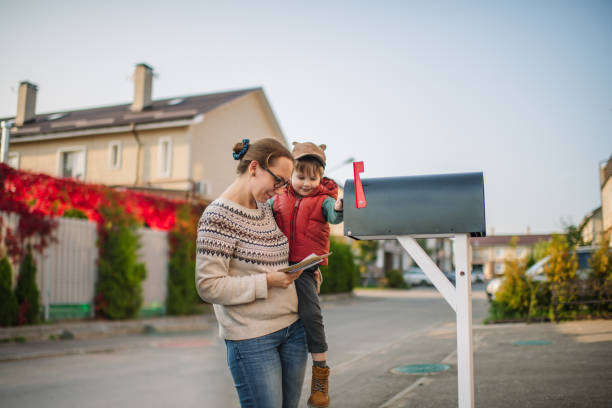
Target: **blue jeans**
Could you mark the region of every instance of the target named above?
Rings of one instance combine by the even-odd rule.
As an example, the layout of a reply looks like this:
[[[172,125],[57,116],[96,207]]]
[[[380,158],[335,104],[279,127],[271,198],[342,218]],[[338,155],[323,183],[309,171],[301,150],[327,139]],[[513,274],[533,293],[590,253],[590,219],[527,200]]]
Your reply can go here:
[[[307,361],[307,348],[305,332],[302,322],[298,319],[295,323],[276,332],[256,338],[237,341],[225,340],[227,351],[227,360],[242,407],[265,408],[291,408],[298,407]]]

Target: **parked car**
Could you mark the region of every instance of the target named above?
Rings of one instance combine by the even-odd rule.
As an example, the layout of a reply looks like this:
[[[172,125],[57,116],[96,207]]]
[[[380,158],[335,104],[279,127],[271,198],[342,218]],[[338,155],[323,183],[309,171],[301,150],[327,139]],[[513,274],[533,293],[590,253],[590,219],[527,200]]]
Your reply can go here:
[[[431,281],[423,271],[423,270],[417,267],[411,267],[403,273],[404,280],[411,286],[432,285]]]
[[[484,282],[484,273],[481,271],[474,271],[474,269],[471,273],[471,284]]]
[[[452,285],[456,286],[456,272],[454,271],[444,271],[443,273],[452,284]]]
[[[578,264],[577,273],[576,272],[577,277],[582,278],[587,277],[590,270],[589,262],[591,255],[598,249],[595,247],[588,246],[577,248],[576,252]],[[546,256],[534,264],[526,270],[525,274],[530,277],[535,281],[545,281],[546,277],[543,270],[549,261],[550,257]],[[493,279],[488,283],[485,289],[488,299],[491,300],[495,298],[495,295],[499,289],[503,281],[504,277],[503,276]]]

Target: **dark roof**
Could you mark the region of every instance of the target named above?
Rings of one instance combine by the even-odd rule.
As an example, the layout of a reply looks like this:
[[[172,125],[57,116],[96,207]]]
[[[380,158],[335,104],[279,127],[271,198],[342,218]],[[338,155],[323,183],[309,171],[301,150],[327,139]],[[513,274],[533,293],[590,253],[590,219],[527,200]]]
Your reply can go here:
[[[535,235],[498,235],[492,236],[471,238],[471,244],[475,247],[498,246],[509,246],[510,242],[513,237],[517,237],[518,239],[517,246],[530,246],[542,241],[549,241],[553,236],[549,234],[541,234]]]
[[[39,114],[31,121],[11,131],[11,138],[16,141],[21,137],[26,137],[70,131],[148,123],[164,122],[183,119],[190,119],[197,115],[206,113],[224,104],[251,92],[257,91],[262,88],[254,88],[241,90],[181,97],[176,97],[153,101],[152,106],[140,112],[131,112],[131,104],[126,104],[78,110]]]

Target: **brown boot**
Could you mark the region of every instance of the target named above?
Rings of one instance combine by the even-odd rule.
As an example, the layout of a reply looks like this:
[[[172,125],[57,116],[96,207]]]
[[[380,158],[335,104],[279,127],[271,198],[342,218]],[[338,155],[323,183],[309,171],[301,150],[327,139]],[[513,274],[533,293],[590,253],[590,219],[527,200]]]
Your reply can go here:
[[[312,366],[312,372],[311,395],[308,401],[308,408],[325,408],[329,407],[329,403],[330,401],[328,392],[329,388],[329,382],[328,380],[330,371],[329,367],[322,367]]]

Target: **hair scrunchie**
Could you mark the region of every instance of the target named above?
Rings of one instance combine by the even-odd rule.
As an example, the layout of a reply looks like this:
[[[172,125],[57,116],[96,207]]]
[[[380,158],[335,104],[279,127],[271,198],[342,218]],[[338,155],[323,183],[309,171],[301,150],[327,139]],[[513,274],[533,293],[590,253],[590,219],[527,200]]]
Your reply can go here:
[[[248,149],[249,145],[249,139],[244,139],[242,140],[243,146],[240,152],[233,152],[233,156],[234,160],[238,160],[242,158],[246,153]]]

